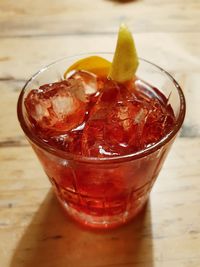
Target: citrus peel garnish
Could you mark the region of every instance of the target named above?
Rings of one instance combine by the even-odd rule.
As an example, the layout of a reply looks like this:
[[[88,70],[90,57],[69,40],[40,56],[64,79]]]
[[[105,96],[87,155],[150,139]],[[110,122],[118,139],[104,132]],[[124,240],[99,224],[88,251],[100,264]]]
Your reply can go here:
[[[90,72],[96,74],[97,76],[110,78],[110,79],[119,83],[123,83],[132,80],[137,69],[139,62],[136,50],[134,41],[131,33],[128,28],[125,24],[121,24],[118,34],[118,38],[116,47],[112,63],[105,59],[99,56],[90,56],[79,60],[73,64],[66,70],[64,74],[64,78],[66,79],[68,74],[73,71],[81,70]]]
[[[107,77],[111,66],[111,63],[107,60],[101,57],[97,56],[91,56],[79,60],[73,64],[66,70],[64,74],[64,78],[66,78],[68,73],[69,73],[74,70],[82,70],[90,72],[102,77]]]
[[[121,24],[119,30],[117,44],[113,60],[109,74],[109,78],[110,78],[115,81],[121,83],[131,80],[133,78],[138,66],[139,62],[136,50],[134,41],[131,33],[125,24]]]

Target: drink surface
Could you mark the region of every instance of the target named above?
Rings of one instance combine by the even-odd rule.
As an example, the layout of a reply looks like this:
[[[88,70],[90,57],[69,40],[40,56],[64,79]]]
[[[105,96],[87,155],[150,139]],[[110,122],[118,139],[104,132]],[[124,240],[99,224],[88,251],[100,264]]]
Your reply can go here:
[[[175,124],[175,117],[167,98],[157,89],[138,78],[132,80],[123,84],[120,84],[85,71],[76,71],[70,76],[66,80],[44,85],[30,91],[25,100],[25,104],[32,131],[44,142],[58,149],[74,154],[92,157],[106,157],[119,156],[133,153],[146,148],[156,143],[169,133],[173,128]]]

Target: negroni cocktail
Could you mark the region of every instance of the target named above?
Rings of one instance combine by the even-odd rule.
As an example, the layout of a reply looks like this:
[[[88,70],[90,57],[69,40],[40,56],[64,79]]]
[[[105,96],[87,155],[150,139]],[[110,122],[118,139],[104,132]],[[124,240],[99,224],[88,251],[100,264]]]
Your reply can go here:
[[[184,98],[181,90],[173,79],[161,69],[147,61],[137,59],[132,37],[126,28],[122,28],[119,34],[118,43],[112,65],[108,59],[102,56],[94,55],[83,58],[70,65],[67,59],[62,60],[51,65],[28,83],[28,89],[22,92],[18,105],[18,113],[21,124],[41,162],[43,167],[51,182],[59,200],[70,216],[82,223],[97,228],[115,227],[128,221],[141,210],[147,200],[154,182],[158,175],[171,144],[184,119],[185,107]],[[59,72],[64,74],[63,78],[53,80],[50,74]],[[150,79],[145,77],[152,77],[156,84]],[[104,54],[105,57],[113,56]]]

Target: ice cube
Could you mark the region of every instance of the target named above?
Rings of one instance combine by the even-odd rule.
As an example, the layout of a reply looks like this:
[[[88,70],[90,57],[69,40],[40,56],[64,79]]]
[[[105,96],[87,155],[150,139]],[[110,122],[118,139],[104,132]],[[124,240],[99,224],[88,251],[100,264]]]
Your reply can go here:
[[[113,146],[117,149],[119,149],[120,154],[127,153],[138,150],[141,146],[141,137],[143,129],[145,123],[145,119],[147,112],[144,108],[135,101],[130,101],[124,100],[116,104],[109,113],[107,122],[109,122],[106,127],[106,135],[105,137],[109,145]]]
[[[32,122],[37,125],[44,130],[52,130],[58,132],[67,131],[71,129],[76,127],[82,123],[84,119],[86,107],[86,103],[80,100],[73,91],[79,87],[79,84],[71,83],[67,81],[63,81],[54,83],[41,86],[38,90],[32,90],[28,95],[25,100],[25,104],[28,114]],[[78,91],[81,91],[80,87]]]
[[[83,154],[89,156],[101,157],[121,155],[129,153],[138,150],[141,146],[140,142],[142,131],[145,121],[145,117],[147,112],[140,103],[134,100],[134,97],[127,98],[128,92],[121,91],[124,89],[112,82],[110,82],[100,95],[97,103],[91,111],[89,119],[83,132],[82,145]]]
[[[79,86],[81,86],[83,90],[83,91],[81,90],[75,91],[75,93],[81,100],[85,101],[89,101],[89,97],[97,93],[98,91],[98,87],[97,76],[94,74],[90,73],[86,71],[80,70],[82,71],[75,71],[68,79],[69,81],[73,83],[74,80],[79,82]],[[84,94],[82,94],[83,92],[84,90]]]
[[[72,95],[67,95],[69,96],[56,96],[52,98],[52,106],[55,113],[57,117],[62,119],[63,117],[68,115],[74,112],[76,108],[75,102],[73,97],[70,96]]]
[[[163,137],[169,132],[169,127],[170,129],[172,124],[173,125],[175,121],[174,120],[173,112],[172,110],[168,111],[166,106],[165,108],[162,102],[155,98],[154,98],[150,100],[149,105],[149,111],[145,119],[145,124],[143,129],[142,140],[144,147],[149,146],[154,144]]]
[[[48,143],[64,151],[69,152],[75,154],[81,154],[81,139],[82,131],[80,130],[75,131],[71,130],[73,131],[68,131],[67,133],[55,135],[48,139]]]

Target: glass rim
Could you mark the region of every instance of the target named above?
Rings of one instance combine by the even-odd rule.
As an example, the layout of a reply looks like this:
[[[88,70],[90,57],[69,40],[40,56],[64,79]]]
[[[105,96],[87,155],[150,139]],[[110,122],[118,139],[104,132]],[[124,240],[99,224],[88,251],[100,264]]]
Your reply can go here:
[[[88,55],[113,55],[112,52],[92,52],[90,53],[83,53],[66,57],[63,57],[45,66],[38,71],[29,78],[23,87],[18,98],[17,107],[17,111],[18,119],[20,123],[21,127],[29,141],[34,144],[50,153],[63,158],[67,160],[72,160],[85,163],[105,164],[110,163],[116,163],[133,160],[137,159],[142,158],[158,150],[173,139],[176,135],[181,127],[185,117],[186,107],[186,103],[184,95],[182,90],[180,86],[173,76],[166,71],[162,68],[155,64],[150,61],[143,58],[139,57],[139,60],[149,64],[158,69],[161,73],[165,74],[174,85],[179,95],[180,102],[180,106],[179,113],[177,118],[176,123],[172,130],[160,140],[154,144],[144,149],[142,149],[136,152],[119,156],[107,157],[100,158],[98,157],[91,157],[79,155],[67,152],[60,149],[54,147],[44,142],[31,131],[27,125],[22,112],[23,98],[27,85],[43,72],[53,65],[60,62],[74,58]]]

